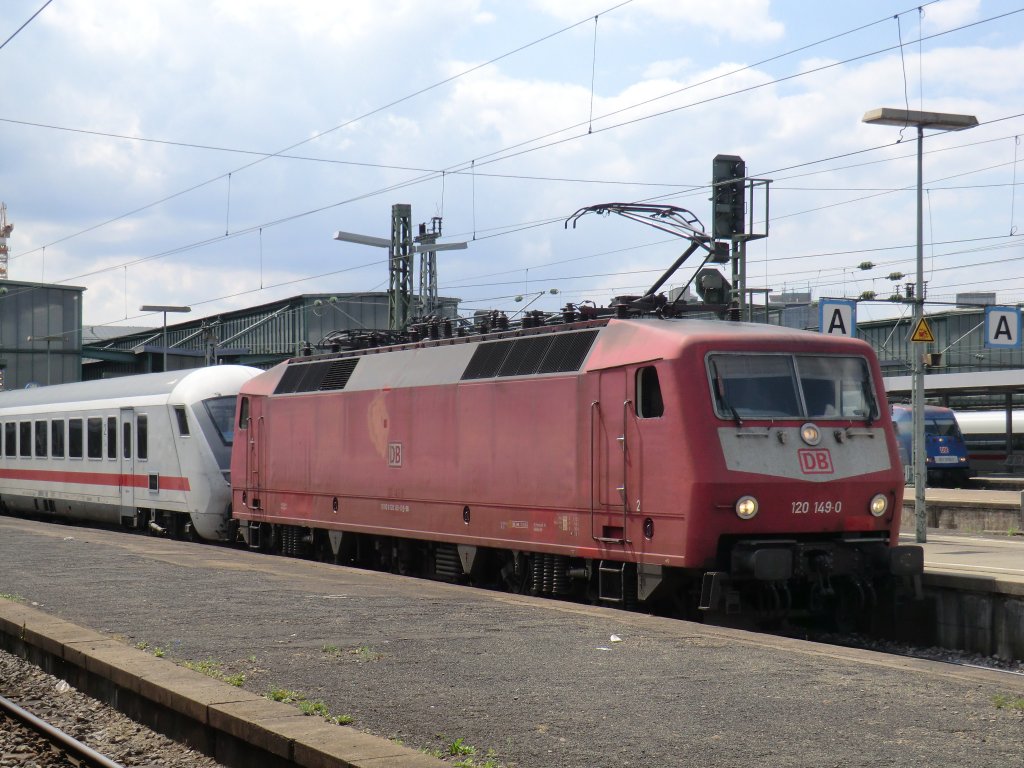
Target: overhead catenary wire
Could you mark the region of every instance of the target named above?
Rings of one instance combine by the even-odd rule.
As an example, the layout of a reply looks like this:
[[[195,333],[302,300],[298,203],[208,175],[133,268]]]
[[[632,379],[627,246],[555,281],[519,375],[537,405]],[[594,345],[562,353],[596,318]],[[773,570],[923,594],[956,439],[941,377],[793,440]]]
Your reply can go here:
[[[279,223],[286,220],[291,220],[298,217],[298,215],[290,217],[276,221],[277,222],[270,222],[266,223],[266,226],[271,226],[276,223]],[[183,249],[172,249],[171,251],[167,251],[162,255],[166,255],[170,253],[178,252],[182,252]],[[262,227],[260,227],[260,231],[262,231]],[[474,166],[474,172],[476,170]],[[251,229],[247,231],[252,231]],[[475,231],[475,225],[474,228]],[[497,236],[499,235],[494,235]],[[137,263],[139,262],[134,262]]]
[[[582,20],[506,53],[499,55],[480,65],[473,67],[406,96],[393,101],[325,131],[320,132],[274,153],[254,153],[260,155],[257,159],[234,170],[233,172],[244,170],[272,157],[279,157],[290,150],[385,110],[498,61],[590,21],[590,17]],[[661,96],[646,100],[603,115],[600,119],[612,116],[722,78],[738,73],[767,62],[774,61],[875,25],[886,19],[882,19],[820,40],[763,60],[755,64],[740,68],[699,83],[693,84]],[[456,164],[439,172],[455,173],[468,171],[472,165],[472,173],[476,174],[478,161],[487,158],[485,165],[551,146],[563,142],[567,139],[495,158],[499,153],[518,148],[535,141],[539,141],[562,132],[576,128],[586,123],[577,123],[565,128],[505,148],[476,159]],[[107,225],[203,187],[224,177],[224,173],[157,201],[64,237],[59,240],[48,243],[50,245],[65,241]],[[717,96],[715,99],[741,94],[751,90],[807,75],[835,66],[893,50],[894,46],[893,46],[807,71],[802,71],[795,74],[750,88],[746,88]],[[701,101],[693,104],[680,106],[673,109],[600,129],[601,132],[632,124],[640,120],[645,120],[707,102]],[[1020,9],[1005,14],[940,32],[925,39],[931,39],[1024,10]],[[430,171],[424,170],[422,176],[407,180],[406,184],[410,185],[434,178]],[[627,0],[601,12],[606,14],[628,4],[631,0]],[[11,258],[16,258],[27,255],[34,251],[28,251]]]
[[[51,0],[46,0],[42,6],[27,20],[6,39],[0,45],[0,51],[23,30],[53,1]]]

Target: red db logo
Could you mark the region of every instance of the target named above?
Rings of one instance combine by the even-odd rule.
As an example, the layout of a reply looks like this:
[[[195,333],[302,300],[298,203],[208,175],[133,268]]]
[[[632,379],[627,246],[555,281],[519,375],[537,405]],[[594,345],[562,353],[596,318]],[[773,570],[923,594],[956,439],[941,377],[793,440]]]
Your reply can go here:
[[[807,474],[832,474],[834,470],[829,449],[798,449],[798,456],[802,473]]]

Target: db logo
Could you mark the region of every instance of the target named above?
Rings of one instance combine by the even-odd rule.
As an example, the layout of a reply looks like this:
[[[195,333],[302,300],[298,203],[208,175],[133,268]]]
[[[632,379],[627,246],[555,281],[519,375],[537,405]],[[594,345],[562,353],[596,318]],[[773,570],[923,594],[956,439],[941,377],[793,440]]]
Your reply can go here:
[[[829,449],[800,449],[797,451],[800,464],[801,472],[805,474],[832,474],[834,470]]]
[[[948,446],[943,445],[939,447],[939,452],[942,454],[948,454],[950,450]]]
[[[402,443],[388,443],[388,467],[401,467],[403,462],[402,449]]]

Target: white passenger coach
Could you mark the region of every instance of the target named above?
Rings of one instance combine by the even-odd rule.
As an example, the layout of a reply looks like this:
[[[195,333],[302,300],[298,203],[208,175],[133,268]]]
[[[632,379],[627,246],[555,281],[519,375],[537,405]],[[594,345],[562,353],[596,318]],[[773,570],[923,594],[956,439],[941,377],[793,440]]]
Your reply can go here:
[[[236,399],[240,386],[261,371],[243,366],[219,366],[67,384],[0,393],[0,507],[5,511],[111,524],[211,540],[224,540],[230,537],[230,494],[229,471]]]

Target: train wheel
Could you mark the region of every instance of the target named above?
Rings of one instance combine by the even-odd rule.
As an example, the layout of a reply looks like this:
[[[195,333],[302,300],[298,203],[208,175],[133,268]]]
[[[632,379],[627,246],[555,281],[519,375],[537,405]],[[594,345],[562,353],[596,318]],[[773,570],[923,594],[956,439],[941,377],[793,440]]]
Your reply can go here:
[[[318,529],[313,529],[313,558],[319,562],[335,562],[334,554],[326,531]]]
[[[829,621],[833,630],[845,634],[862,631],[866,628],[866,624],[870,619],[870,594],[857,579],[842,579],[834,584],[835,592],[830,608]]]

